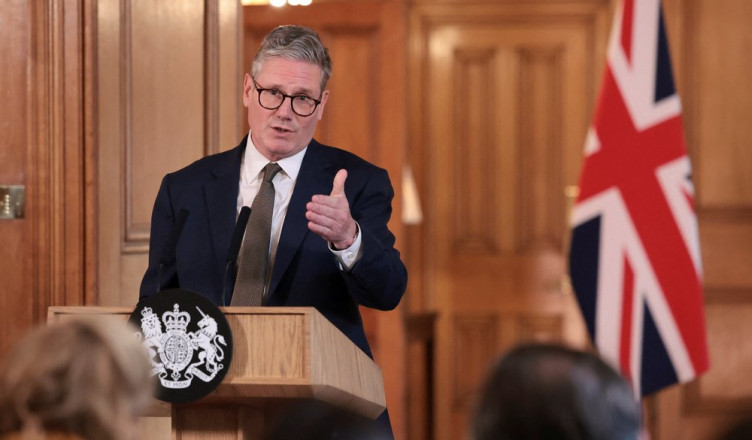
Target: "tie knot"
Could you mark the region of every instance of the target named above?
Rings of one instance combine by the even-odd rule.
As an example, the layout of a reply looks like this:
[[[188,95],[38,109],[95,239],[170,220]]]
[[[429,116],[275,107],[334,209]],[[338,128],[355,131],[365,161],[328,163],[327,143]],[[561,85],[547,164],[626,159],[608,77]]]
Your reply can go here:
[[[281,169],[281,167],[276,163],[270,162],[265,166],[264,171],[264,175],[263,180],[266,182],[271,182],[274,177]]]

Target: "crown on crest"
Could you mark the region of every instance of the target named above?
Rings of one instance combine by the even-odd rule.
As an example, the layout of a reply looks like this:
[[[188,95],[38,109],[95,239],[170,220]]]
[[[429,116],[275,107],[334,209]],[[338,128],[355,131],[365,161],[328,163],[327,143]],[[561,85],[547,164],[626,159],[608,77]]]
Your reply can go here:
[[[148,318],[154,316],[153,310],[149,307],[145,307],[141,310],[141,314],[143,318]]]
[[[173,312],[166,312],[162,315],[162,319],[166,327],[166,330],[169,331],[173,330],[185,332],[186,329],[191,318],[189,312],[182,312],[179,310],[179,306],[177,303],[173,305]]]

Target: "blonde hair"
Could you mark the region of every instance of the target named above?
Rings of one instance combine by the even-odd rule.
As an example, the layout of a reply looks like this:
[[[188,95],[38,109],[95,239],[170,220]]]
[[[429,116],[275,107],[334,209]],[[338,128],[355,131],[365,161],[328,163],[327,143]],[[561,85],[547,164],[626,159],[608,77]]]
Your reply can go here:
[[[145,349],[135,335],[136,329],[124,322],[109,317],[71,320],[37,328],[20,341],[5,360],[0,375],[0,435],[15,432],[23,433],[22,438],[44,438],[43,432],[62,432],[76,435],[86,440],[122,440],[130,437],[136,415],[142,415],[149,405],[154,389],[150,363]]]

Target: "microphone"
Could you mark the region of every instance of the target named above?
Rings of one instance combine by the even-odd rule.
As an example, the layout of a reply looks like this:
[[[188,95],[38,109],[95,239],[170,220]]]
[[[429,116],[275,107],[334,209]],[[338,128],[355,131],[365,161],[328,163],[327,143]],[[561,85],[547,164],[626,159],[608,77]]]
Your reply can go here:
[[[189,211],[185,209],[181,209],[176,217],[175,223],[166,241],[162,252],[158,269],[157,282],[157,287],[156,292],[161,291],[162,281],[162,273],[164,266],[175,263],[176,257],[177,243],[187,220],[189,213]]]
[[[221,306],[226,306],[225,302],[228,277],[230,273],[230,267],[234,267],[236,261],[239,253],[246,227],[251,212],[251,208],[243,205],[238,216],[226,258],[225,275],[223,281],[223,285],[221,297]]]

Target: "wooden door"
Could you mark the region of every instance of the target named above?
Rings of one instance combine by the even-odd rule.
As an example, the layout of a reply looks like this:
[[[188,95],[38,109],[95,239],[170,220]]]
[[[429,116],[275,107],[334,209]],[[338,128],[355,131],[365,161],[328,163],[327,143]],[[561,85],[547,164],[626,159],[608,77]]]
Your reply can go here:
[[[420,238],[422,280],[411,287],[422,292],[423,306],[438,311],[436,351],[436,439],[467,439],[468,418],[479,383],[496,357],[517,342],[528,340],[549,340],[584,345],[584,329],[573,297],[566,286],[564,251],[567,238],[568,201],[563,191],[577,182],[581,153],[604,47],[597,42],[606,35],[608,9],[602,5],[515,5],[499,6],[418,6],[411,11],[412,62],[411,67],[411,128],[411,161],[423,167],[415,169],[427,210]]]
[[[401,249],[403,242],[401,211],[401,175],[404,159],[406,118],[405,99],[404,23],[405,18],[402,0],[384,1],[330,1],[324,0],[305,7],[244,6],[244,67],[249,72],[252,57],[265,34],[274,27],[284,24],[295,24],[311,27],[319,33],[332,58],[333,70],[328,86],[330,94],[324,114],[314,137],[321,142],[348,150],[388,170],[395,192],[390,228],[397,238],[397,248]],[[404,367],[405,346],[402,313],[399,306],[395,311],[383,312],[362,308],[365,328],[374,356],[384,375],[387,403],[395,435],[399,439],[405,438],[404,402],[406,390]]]
[[[576,184],[585,132],[594,100],[607,34],[608,4],[451,5],[421,4],[411,10],[410,21],[411,162],[419,165],[415,170],[426,213],[412,249],[419,249],[420,278],[410,287],[421,298],[415,308],[433,309],[438,313],[435,374],[435,439],[467,439],[468,422],[478,387],[496,357],[518,342],[528,340],[558,341],[581,346],[586,344],[584,329],[572,294],[567,287],[564,255],[567,238],[568,199],[564,189]]]

